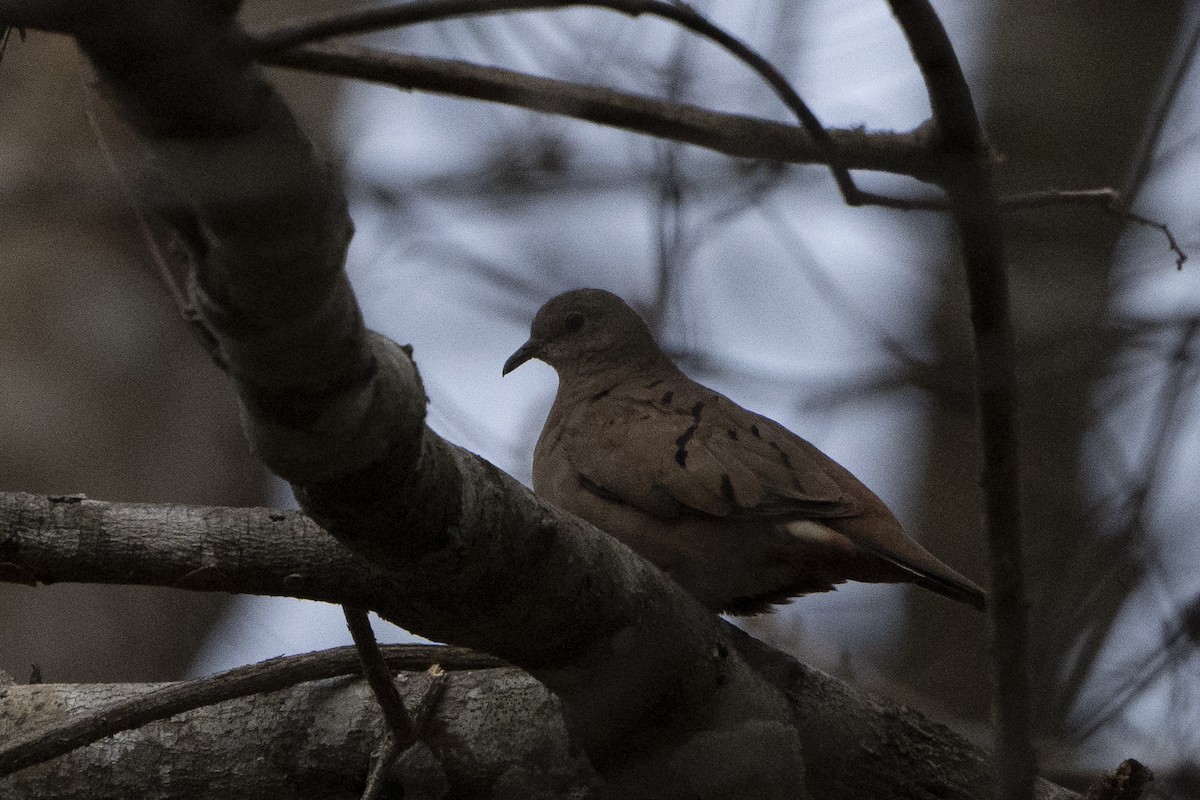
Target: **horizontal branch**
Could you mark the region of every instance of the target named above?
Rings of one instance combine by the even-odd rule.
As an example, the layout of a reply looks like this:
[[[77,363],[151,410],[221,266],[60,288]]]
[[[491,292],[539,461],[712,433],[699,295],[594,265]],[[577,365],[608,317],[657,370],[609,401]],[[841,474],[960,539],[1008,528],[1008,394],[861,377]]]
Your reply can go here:
[[[31,585],[64,582],[137,585],[298,598],[374,609],[387,618],[401,613],[393,601],[398,591],[394,580],[337,541],[302,513],[278,509],[110,503],[90,500],[78,495],[49,497],[19,493],[0,493],[0,582]]]
[[[297,656],[285,656],[238,668],[210,677],[165,685],[127,700],[111,703],[82,718],[49,723],[31,730],[24,735],[13,733],[0,740],[0,777],[59,756],[104,738],[191,710],[243,697],[277,691],[297,684],[356,673],[361,668],[355,647],[343,647]],[[505,665],[496,659],[460,648],[416,645],[395,645],[379,649],[386,669],[424,670],[435,663],[448,670],[497,668]]]
[[[477,0],[417,0],[402,5],[350,11],[308,24],[284,28],[256,39],[259,51],[291,46],[340,34],[382,30],[396,26],[468,15],[478,15],[525,10],[559,10],[573,6],[612,10],[635,17],[645,15],[669,20],[715,44],[754,71],[792,112],[801,126],[823,151],[839,188],[848,204],[857,206],[870,198],[859,190],[825,127],[779,70],[757,51],[686,4],[664,0]]]
[[[95,800],[203,797],[227,800],[359,800],[375,753],[384,743],[386,729],[371,690],[360,678],[346,676],[301,683],[275,692],[241,697],[183,713],[107,739],[0,780],[0,795],[7,800],[63,800],[84,797]],[[514,784],[530,793],[507,796],[583,796],[595,778],[585,759],[573,749],[555,696],[521,670],[506,668],[451,672],[446,677],[446,691],[425,728],[423,741],[404,754],[386,781],[391,794],[420,797],[491,798],[497,785]],[[0,743],[88,716],[96,709],[139,702],[177,687],[172,684],[111,684],[77,685],[9,685],[0,692]],[[415,714],[433,679],[422,670],[397,674],[395,680],[411,712]],[[353,665],[355,654],[343,651],[341,656]]]
[[[194,574],[187,588],[232,591],[297,588],[297,596],[340,601],[339,592],[359,603],[391,598],[376,569],[352,554],[300,514],[269,509],[231,509],[108,503],[72,497],[47,498],[32,495],[0,494],[0,579],[12,582],[87,580],[89,574],[103,575],[108,583],[179,585],[178,578],[203,567],[212,558],[236,565],[228,571],[210,570]],[[928,721],[915,712],[865,694],[804,665],[725,624],[725,634],[752,669],[785,696],[799,733],[813,795],[820,798],[919,797],[982,800],[990,794],[990,773],[986,756],[945,726]],[[462,650],[386,648],[393,669],[402,666],[395,653],[411,654],[403,668],[418,669],[434,658],[448,667],[467,667]],[[1036,795],[1042,800],[1069,800],[1077,796],[1043,781]],[[404,618],[404,608],[386,606],[383,616]],[[350,650],[341,650],[350,670],[358,667]]]
[[[453,60],[393,53],[342,42],[303,45],[259,54],[259,63],[375,82],[401,88],[499,103],[582,120],[699,146],[734,157],[775,160],[786,163],[828,164],[829,148],[809,136],[803,128],[745,115],[715,111],[602,87],[531,75],[506,69]],[[830,138],[846,167],[907,175],[932,182],[937,162],[927,147],[925,127],[902,133],[856,129],[830,129]]]

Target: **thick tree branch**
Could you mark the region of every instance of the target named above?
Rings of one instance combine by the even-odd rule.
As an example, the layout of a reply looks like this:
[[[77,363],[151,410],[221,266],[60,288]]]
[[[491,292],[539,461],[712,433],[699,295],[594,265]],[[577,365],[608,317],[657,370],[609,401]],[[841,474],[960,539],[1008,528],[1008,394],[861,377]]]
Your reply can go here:
[[[109,582],[178,586],[179,578],[194,573],[192,588],[222,591],[258,592],[265,588],[294,587],[296,596],[363,604],[373,598],[382,602],[384,617],[404,613],[387,604],[399,589],[380,579],[378,570],[353,554],[299,514],[268,509],[228,509],[116,504],[72,498],[53,499],[23,494],[0,494],[0,576],[12,582],[89,581],[94,574]],[[859,692],[770,648],[732,628],[726,632],[734,648],[759,676],[780,691],[797,725],[812,795],[817,798],[902,797],[985,800],[991,793],[990,763],[986,755],[949,730],[913,712]],[[392,668],[419,669],[435,658],[453,669],[472,665],[464,651],[430,648],[384,648]],[[336,658],[338,672],[312,674],[313,678],[357,669],[352,650],[344,648],[335,655],[317,654],[322,658]],[[1047,783],[1039,783],[1039,798],[1075,797]],[[194,572],[215,560],[232,565],[230,570]]]
[[[386,730],[373,693],[359,677],[334,677],[205,706],[95,743],[57,759],[0,779],[0,797],[16,800],[217,798],[224,800],[360,800],[375,753],[382,747]],[[530,797],[581,797],[596,780],[585,759],[573,747],[560,716],[558,701],[546,688],[519,670],[508,668],[452,672],[444,677],[446,690],[422,735],[431,745],[419,744],[409,749],[385,776],[386,787],[396,796],[523,800]],[[178,688],[175,684],[0,686],[0,743],[41,730],[60,728],[104,708],[137,704]],[[436,680],[414,662],[395,677],[413,715],[418,717]],[[357,669],[355,653],[344,647],[338,656],[346,669]]]
[[[371,566],[364,571],[376,593],[360,605],[423,635],[495,654],[529,671],[561,699],[569,730],[614,790],[662,798],[714,795],[750,781],[756,796],[795,796],[807,789],[818,797],[983,797],[992,787],[980,756],[946,731],[857,697],[858,717],[846,709],[852,695],[737,632],[701,608],[671,581],[606,535],[547,506],[490,464],[438,437],[423,425],[424,395],[408,350],[365,330],[342,266],[351,227],[338,185],[280,102],[251,67],[227,2],[111,0],[90,4],[0,1],[0,21],[75,34],[138,132],[172,196],[153,198],[167,221],[185,231],[197,265],[188,290],[196,315],[238,391],[250,441],[267,465],[291,482],[308,514]],[[972,274],[993,290],[999,249],[985,155],[970,141],[952,153],[965,165],[962,177],[941,173],[954,200]],[[978,307],[986,442],[1012,430],[1005,367],[1011,368],[1005,305]],[[989,510],[1005,493],[1016,467],[999,451],[989,463]],[[36,575],[7,534],[0,555],[18,577]],[[67,518],[92,512],[84,502],[56,504],[49,513]],[[215,559],[189,576],[200,583],[225,566]],[[521,100],[533,106],[538,84],[524,79]],[[954,121],[948,114],[941,132],[956,146]],[[877,773],[871,766],[884,752],[897,760]],[[1006,537],[1005,518],[993,517],[997,543]],[[478,89],[509,92],[513,82]],[[317,560],[306,571],[328,568]]]
[[[728,643],[726,627],[658,571],[592,527],[542,506],[528,491],[486,462],[444,441],[423,426],[424,394],[407,351],[365,330],[342,266],[350,228],[342,195],[282,104],[235,52],[208,71],[203,63],[173,64],[171,46],[181,35],[212,44],[205,52],[228,52],[221,41],[234,35],[228,19],[183,11],[190,3],[163,1],[144,17],[119,4],[88,7],[92,15],[116,14],[98,23],[83,12],[70,20],[85,46],[93,40],[82,30],[127,25],[123,36],[147,38],[135,52],[177,79],[168,90],[213,101],[196,86],[211,80],[230,82],[220,97],[256,96],[254,107],[222,107],[219,130],[201,130],[183,98],[162,100],[156,80],[144,87],[124,54],[97,47],[88,52],[141,133],[147,149],[175,196],[167,219],[188,218],[198,262],[190,287],[193,304],[239,394],[249,439],[264,462],[291,483],[310,516],[395,581],[391,620],[431,638],[472,646],[526,668],[562,698],[571,731],[612,785],[635,791],[652,784],[658,797],[693,796],[721,777],[700,768],[717,760],[758,772],[774,792],[802,787],[803,766],[789,708],[777,691],[753,674]],[[180,125],[169,117],[179,105],[188,108]],[[188,30],[162,32],[176,18]]]
[[[246,509],[102,503],[75,496],[48,497],[0,492],[0,580],[30,585],[64,582],[129,584],[300,598],[374,609],[388,618],[403,613],[395,599],[403,589],[385,573],[343,546],[300,513],[274,509]]]
[[[0,717],[15,717],[19,729],[0,739],[0,777],[62,755],[101,739],[188,711],[239,698],[281,690],[300,683],[353,674],[359,665],[353,647],[336,649],[296,656],[282,657],[231,670],[216,676],[162,686],[122,701],[105,704],[97,713],[79,718],[32,725],[21,721],[20,713],[6,705]],[[388,669],[423,670],[434,664],[443,664],[449,669],[487,669],[505,666],[489,656],[458,648],[415,645],[386,647],[380,651],[381,663]]]

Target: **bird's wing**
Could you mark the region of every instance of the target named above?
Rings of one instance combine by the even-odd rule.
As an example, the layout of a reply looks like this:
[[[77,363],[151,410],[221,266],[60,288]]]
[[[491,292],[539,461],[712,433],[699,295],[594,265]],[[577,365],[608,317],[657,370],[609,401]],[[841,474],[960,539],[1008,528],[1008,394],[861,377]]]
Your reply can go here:
[[[671,517],[689,511],[723,517],[749,515],[821,518],[839,518],[860,513],[859,504],[842,490],[824,468],[830,459],[810,444],[773,421],[742,408],[721,395],[685,378],[616,387],[577,409],[567,434],[561,439],[562,455],[579,475],[580,487],[602,496],[627,503],[657,517]]]

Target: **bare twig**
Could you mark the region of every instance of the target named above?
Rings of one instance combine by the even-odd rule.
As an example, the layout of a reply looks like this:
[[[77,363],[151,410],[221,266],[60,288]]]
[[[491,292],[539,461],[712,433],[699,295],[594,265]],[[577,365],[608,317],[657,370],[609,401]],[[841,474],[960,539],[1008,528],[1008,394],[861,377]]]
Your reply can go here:
[[[1034,192],[1010,196],[1000,200],[1001,208],[1006,211],[1040,208],[1052,205],[1073,204],[1097,205],[1105,211],[1117,217],[1158,230],[1164,234],[1175,257],[1177,269],[1181,270],[1189,256],[1181,247],[1169,227],[1164,223],[1158,222],[1131,211],[1126,200],[1120,192],[1111,188],[1101,188],[1088,190],[1063,190]]]
[[[179,270],[173,269],[166,253],[168,248],[161,244],[159,235],[151,226],[150,218],[129,181],[128,177],[118,164],[110,138],[112,134],[104,129],[114,124],[112,119],[101,119],[101,110],[96,107],[97,96],[90,92],[85,96],[84,112],[97,147],[105,164],[113,178],[128,209],[133,214],[147,251],[158,270],[160,279],[181,311],[185,311],[189,303],[178,278]]]
[[[195,308],[186,291],[186,277],[194,271],[194,254],[179,234],[180,226],[170,224],[146,207],[143,195],[133,189],[130,177],[122,167],[115,152],[113,139],[125,132],[123,123],[112,118],[108,109],[100,107],[100,100],[94,91],[85,93],[84,110],[96,144],[104,162],[114,179],[126,205],[133,216],[148,252],[157,269],[158,277],[170,294],[180,314],[199,343],[218,366],[224,368],[219,351],[210,332],[199,321]]]
[[[364,676],[376,697],[389,730],[401,752],[416,740],[416,731],[392,678],[391,672],[380,651],[366,611],[343,605],[344,615],[362,666]]]
[[[3,57],[9,41],[13,26],[9,25],[0,25],[0,62],[3,62]],[[26,39],[26,33],[25,28],[17,27],[19,38],[23,44]]]
[[[1105,208],[1110,212],[1140,225],[1153,228],[1162,232],[1167,239],[1170,249],[1175,253],[1177,270],[1181,271],[1188,255],[1181,247],[1166,224],[1155,221],[1114,204],[1115,205]]]
[[[429,686],[419,701],[413,721],[415,739],[422,738],[425,727],[435,710],[445,690],[447,673],[437,664],[433,664],[427,670],[430,680]],[[390,766],[407,749],[398,745],[394,736],[389,736],[369,775],[361,800],[377,800],[385,789]]]
[[[268,64],[389,84],[404,89],[418,89],[507,104],[580,119],[712,149],[736,157],[776,160],[787,163],[827,163],[838,177],[851,167],[908,175],[919,180],[934,180],[933,160],[923,151],[924,127],[905,134],[853,131],[827,131],[814,119],[804,127],[807,139],[797,139],[793,128],[765,120],[724,113],[626,93],[463,62],[396,54],[343,43],[306,45],[300,43],[374,29],[385,22],[396,24],[406,6],[343,15],[292,29],[283,29],[258,37],[259,60]],[[1065,204],[1093,204],[1131,221],[1163,232],[1180,268],[1187,256],[1167,226],[1126,209],[1118,192],[1106,189],[1034,192],[1000,199],[1000,208],[1006,211]],[[951,208],[946,199],[892,197],[861,191],[839,178],[839,184],[850,205],[872,205],[903,211],[942,211]],[[801,100],[785,101],[800,116]]]
[[[467,15],[481,15],[521,10],[556,9],[571,6],[589,6],[608,9],[633,16],[648,15],[670,20],[716,44],[745,64],[763,79],[794,115],[811,138],[821,149],[847,204],[857,206],[869,203],[886,205],[888,199],[858,189],[841,154],[829,133],[784,76],[764,57],[739,39],[707,19],[686,3],[651,0],[419,0],[397,6],[353,12],[312,22],[286,27],[257,37],[255,41],[261,53],[340,35],[359,33]]]
[[[194,709],[239,697],[279,690],[300,683],[351,674],[361,667],[355,647],[344,647],[296,656],[286,656],[231,670],[211,677],[173,684],[134,699],[113,704],[83,718],[43,729],[0,748],[0,777],[59,756],[121,731],[132,729]],[[423,669],[438,663],[452,670],[485,669],[506,666],[501,660],[462,648],[419,645],[382,647],[385,662],[393,669]]]
[[[341,42],[304,45],[258,55],[260,63],[387,84],[406,90],[420,90],[499,103],[579,119],[700,146],[736,157],[774,160],[786,163],[826,163],[826,150],[798,127],[739,114],[716,112],[686,104],[673,103],[611,89],[524,74],[520,72],[459,61],[393,53]],[[829,131],[848,167],[908,175],[921,180],[932,180],[936,173],[935,160],[927,150],[923,130],[901,133],[855,129]]]
[[[1032,716],[1027,665],[1027,607],[1025,598],[1019,502],[1014,351],[999,205],[992,180],[990,155],[969,88],[945,30],[928,0],[890,0],[890,5],[903,30],[926,83],[934,117],[941,137],[940,148],[950,161],[941,182],[950,200],[963,247],[978,364],[977,393],[984,460],[982,480],[986,510],[985,523],[991,559],[992,584],[989,604],[997,755],[997,797],[1003,800],[1025,800],[1032,796],[1037,760],[1031,738]]]
[[[404,749],[398,745],[394,736],[390,735],[385,739],[383,747],[374,761],[360,800],[377,800],[382,794],[387,785],[387,779],[391,766],[402,753]]]
[[[419,739],[445,688],[446,673],[437,663],[430,665],[428,672],[431,678],[430,688],[420,701],[415,721],[409,714],[393,681],[390,669],[376,640],[366,611],[343,605],[344,616],[358,652],[364,674],[378,702],[389,730],[385,745],[375,761],[361,800],[373,800],[381,794],[386,783],[386,776],[393,762]]]

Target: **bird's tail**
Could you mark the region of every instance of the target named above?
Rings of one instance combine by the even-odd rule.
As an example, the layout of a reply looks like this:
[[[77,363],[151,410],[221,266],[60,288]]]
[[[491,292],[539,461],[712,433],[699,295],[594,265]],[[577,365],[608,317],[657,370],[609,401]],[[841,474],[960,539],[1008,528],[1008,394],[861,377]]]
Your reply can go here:
[[[901,564],[899,565],[914,576],[913,582],[917,585],[942,595],[950,599],[965,603],[982,612],[986,610],[987,602],[987,595],[982,589],[967,579],[960,576],[958,580],[952,580],[939,576],[923,574]]]

